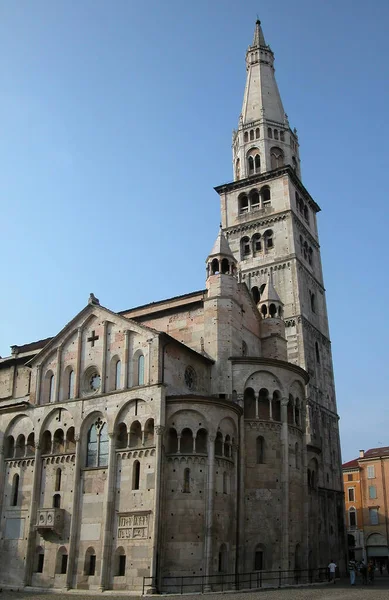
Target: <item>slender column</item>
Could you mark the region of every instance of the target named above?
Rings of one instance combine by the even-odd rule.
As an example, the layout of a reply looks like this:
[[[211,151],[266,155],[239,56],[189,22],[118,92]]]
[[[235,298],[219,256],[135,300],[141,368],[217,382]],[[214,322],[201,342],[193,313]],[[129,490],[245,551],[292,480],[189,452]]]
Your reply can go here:
[[[114,492],[115,484],[115,470],[116,464],[115,441],[115,437],[113,433],[109,433],[109,453],[108,468],[106,500],[105,508],[104,521],[105,525],[104,529],[102,551],[102,558],[100,576],[100,587],[101,591],[108,588],[110,571],[112,550],[112,529],[114,512],[115,496]]]
[[[4,521],[2,517],[2,512],[4,496],[4,486],[6,469],[5,458],[5,449],[3,444],[0,448],[0,535],[4,535],[1,526],[2,522],[4,527]]]
[[[58,345],[57,352],[57,365],[55,379],[55,387],[54,402],[59,402],[60,391],[61,371],[62,348],[63,347],[59,346]]]
[[[66,579],[66,588],[69,589],[75,586],[77,573],[77,547],[78,529],[80,513],[79,507],[80,503],[80,497],[82,489],[82,482],[80,466],[81,460],[80,445],[80,435],[75,435],[75,463],[73,477],[73,488],[72,508],[70,532],[69,540],[68,565]]]
[[[193,453],[196,454],[196,436],[197,438],[196,434],[193,438]]]
[[[107,352],[107,322],[105,319],[103,322],[103,342],[101,362],[101,392],[105,394],[106,388],[106,368],[107,358],[106,360]]]
[[[289,570],[289,475],[288,452],[288,425],[287,418],[288,398],[283,398],[281,402],[281,419],[282,423],[281,428],[281,457],[282,462],[281,469],[281,488],[282,506],[281,525],[282,529],[281,562],[283,570]]]
[[[145,429],[141,430],[141,445],[144,446],[145,442],[145,430],[143,430]]]
[[[79,327],[77,333],[77,354],[75,374],[75,398],[78,398],[80,395],[80,386],[81,368],[81,364],[82,342],[82,329],[83,328]]]
[[[181,441],[181,436],[177,436],[178,443],[177,452],[178,453],[182,452],[181,451],[180,443]]]
[[[155,491],[153,511],[154,515],[154,523],[152,537],[152,553],[151,560],[150,575],[152,578],[151,589],[147,590],[147,593],[156,593],[158,588],[157,584],[158,574],[157,568],[158,562],[159,533],[160,525],[161,486],[162,476],[162,470],[163,466],[162,461],[162,440],[165,429],[165,427],[160,425],[155,426],[156,440],[155,469]]]
[[[256,396],[255,399],[255,414],[257,420],[259,416],[259,393],[257,398]]]
[[[123,386],[126,390],[129,386],[129,343],[130,331],[126,329],[125,333],[125,337],[124,358],[124,382]]]
[[[212,574],[213,544],[213,520],[214,506],[215,484],[215,441],[216,437],[212,435],[208,435],[208,477],[207,486],[206,509],[206,520],[205,543],[205,575],[208,576]],[[209,589],[208,581],[206,587]]]
[[[41,379],[42,367],[41,365],[37,365],[37,369],[36,374],[37,372],[36,379],[36,390],[35,399],[36,405],[40,405],[41,385]]]
[[[272,402],[272,398],[270,396],[269,399],[269,420],[273,420],[273,412],[272,408],[273,408]]]
[[[40,443],[35,443],[35,455],[33,481],[31,499],[29,513],[29,518],[28,535],[26,556],[25,563],[25,568],[23,581],[23,585],[31,585],[32,572],[33,568],[35,547],[36,533],[35,529],[41,486],[41,472],[42,468],[41,451]]]

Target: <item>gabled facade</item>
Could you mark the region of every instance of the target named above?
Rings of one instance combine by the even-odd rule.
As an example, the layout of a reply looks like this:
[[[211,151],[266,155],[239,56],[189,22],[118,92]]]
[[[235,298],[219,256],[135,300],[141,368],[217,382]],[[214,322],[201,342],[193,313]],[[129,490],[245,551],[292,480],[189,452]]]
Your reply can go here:
[[[60,588],[141,590],[145,576],[147,589],[168,590],[175,578],[309,568],[327,565],[329,555],[343,560],[343,505],[338,426],[315,215],[318,207],[301,184],[297,134],[289,128],[274,78],[273,57],[257,21],[254,39],[246,58],[248,77],[242,113],[233,143],[234,182],[216,188],[221,198],[222,226],[206,262],[206,290],[116,313],[107,309],[91,294],[88,305],[54,338],[12,348],[11,356],[0,360],[0,428],[2,449],[0,547],[2,584]]]

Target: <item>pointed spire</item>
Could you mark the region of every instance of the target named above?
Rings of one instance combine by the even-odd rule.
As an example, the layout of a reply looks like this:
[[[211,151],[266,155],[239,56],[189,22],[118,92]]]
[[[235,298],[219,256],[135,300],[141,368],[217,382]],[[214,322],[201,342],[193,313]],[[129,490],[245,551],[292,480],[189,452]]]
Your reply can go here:
[[[209,256],[210,257],[218,255],[222,255],[226,257],[234,258],[233,254],[223,231],[221,225],[219,230],[218,235]]]
[[[254,37],[252,47],[258,47],[263,46],[261,47],[266,47],[266,44],[261,26],[261,20],[257,19],[255,27]]]
[[[261,304],[265,302],[276,302],[280,304],[282,304],[282,302],[276,290],[275,289],[273,282],[272,271],[270,270],[267,283],[265,288],[261,296],[260,302]]]

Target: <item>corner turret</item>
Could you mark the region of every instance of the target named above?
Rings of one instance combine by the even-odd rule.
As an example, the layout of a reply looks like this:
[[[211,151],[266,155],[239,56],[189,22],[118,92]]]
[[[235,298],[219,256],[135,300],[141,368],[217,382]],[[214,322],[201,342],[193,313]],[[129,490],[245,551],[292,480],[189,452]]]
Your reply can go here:
[[[282,318],[283,310],[283,304],[274,286],[272,276],[271,270],[267,282],[257,306],[262,317],[261,326],[262,354],[264,358],[273,358],[287,361],[287,345],[285,333],[285,324]]]

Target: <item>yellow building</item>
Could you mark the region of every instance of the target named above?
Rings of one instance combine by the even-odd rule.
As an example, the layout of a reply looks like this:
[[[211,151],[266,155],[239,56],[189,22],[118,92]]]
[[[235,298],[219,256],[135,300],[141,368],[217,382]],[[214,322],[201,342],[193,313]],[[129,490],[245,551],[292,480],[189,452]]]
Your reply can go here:
[[[347,526],[349,557],[358,560],[363,559],[372,559],[378,564],[387,564],[389,555],[388,543],[389,539],[388,531],[389,473],[389,447],[372,448],[367,451],[360,450],[359,457],[342,465],[345,496],[346,522]]]

